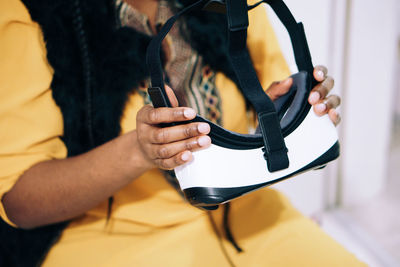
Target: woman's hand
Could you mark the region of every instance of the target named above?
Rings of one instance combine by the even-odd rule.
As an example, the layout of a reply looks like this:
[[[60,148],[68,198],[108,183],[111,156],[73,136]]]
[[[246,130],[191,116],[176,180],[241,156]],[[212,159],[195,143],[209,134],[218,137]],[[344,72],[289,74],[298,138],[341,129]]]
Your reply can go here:
[[[139,110],[136,120],[137,124],[136,128],[139,145],[144,157],[150,168],[172,169],[191,160],[192,156],[191,152],[208,147],[211,143],[211,139],[207,135],[210,131],[210,126],[206,123],[192,123],[173,126],[162,128],[158,126],[162,123],[167,123],[187,121],[195,118],[196,114],[193,109],[185,107],[178,107],[178,102],[172,90],[166,86],[166,90],[173,108],[154,108],[148,105]]]
[[[313,73],[315,79],[320,83],[315,86],[312,90],[308,99],[309,103],[313,106],[315,113],[320,116],[328,114],[333,123],[336,125],[340,123],[340,116],[336,109],[341,103],[341,98],[337,95],[328,95],[334,86],[334,79],[326,74],[329,72],[325,66],[316,66]]]
[[[308,102],[312,105],[314,110],[316,114],[320,116],[328,114],[332,122],[336,125],[340,123],[340,116],[336,109],[340,104],[341,100],[339,96],[335,95],[328,95],[334,85],[334,79],[326,74],[328,71],[326,67],[322,66],[316,66],[313,73],[315,79],[319,82],[312,90],[309,97]],[[275,82],[268,88],[266,92],[273,101],[280,97],[288,92],[293,82],[291,78],[285,80],[280,82]]]

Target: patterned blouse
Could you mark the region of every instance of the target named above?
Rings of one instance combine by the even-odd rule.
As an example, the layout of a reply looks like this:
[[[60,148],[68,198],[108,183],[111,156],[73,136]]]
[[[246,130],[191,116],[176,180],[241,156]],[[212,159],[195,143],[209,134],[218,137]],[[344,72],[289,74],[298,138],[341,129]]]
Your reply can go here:
[[[194,108],[198,114],[217,124],[222,125],[221,107],[221,99],[215,84],[216,74],[210,67],[204,64],[202,58],[180,34],[180,28],[182,21],[178,21],[164,40],[162,47],[165,57],[164,69],[167,83],[174,91],[181,106],[188,106]],[[150,36],[154,35],[147,16],[121,0],[116,1],[122,26],[129,26],[140,32]],[[156,29],[160,29],[168,19],[174,15],[170,2],[163,0],[159,0],[155,23]],[[149,80],[141,82],[139,92],[143,97],[145,104],[151,103],[147,91]]]

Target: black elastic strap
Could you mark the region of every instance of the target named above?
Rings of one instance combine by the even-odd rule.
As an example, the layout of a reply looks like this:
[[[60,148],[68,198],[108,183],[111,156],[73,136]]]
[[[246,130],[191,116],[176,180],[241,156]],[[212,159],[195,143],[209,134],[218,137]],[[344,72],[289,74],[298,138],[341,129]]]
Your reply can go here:
[[[185,13],[194,10],[202,8],[209,0],[199,0],[193,4],[183,9],[175,15],[168,19],[160,31],[151,41],[147,49],[146,59],[149,70],[151,80],[151,84],[154,93],[161,92],[170,108],[169,100],[165,91],[164,82],[164,76],[163,72],[161,59],[160,55],[161,51],[161,45],[163,40],[179,17]],[[150,97],[152,100],[154,107],[162,107],[155,105],[163,102],[154,103],[151,92],[149,92]]]
[[[212,227],[218,239],[220,247],[224,255],[228,262],[231,267],[235,267],[235,265],[227,251],[224,245],[222,240],[222,236],[217,226],[212,213],[213,212],[207,211],[207,214]]]
[[[151,98],[152,103],[154,107],[170,107],[172,106],[166,93],[167,92],[163,93],[162,89],[159,87],[150,87],[149,89],[148,87],[148,92]]]
[[[228,39],[229,57],[240,86],[244,95],[254,108],[257,113],[264,144],[264,158],[266,158],[268,170],[272,172],[284,169],[289,166],[289,160],[287,154],[287,150],[281,130],[278,115],[272,101],[264,91],[259,81],[248,52],[246,43],[247,39],[248,15],[246,1],[240,0],[226,0],[226,7],[228,20],[229,24]]]
[[[226,237],[228,240],[234,247],[237,251],[239,253],[243,252],[243,250],[238,244],[233,236],[233,235],[230,228],[229,219],[230,203],[226,203],[224,206],[223,219],[223,224],[226,236]]]
[[[247,10],[251,10],[259,6],[260,4],[265,3],[269,5],[285,27],[288,32],[291,39],[292,46],[294,53],[296,63],[299,71],[305,71],[312,76],[313,66],[310,53],[302,23],[298,23],[293,16],[289,9],[286,5],[282,0],[262,0],[254,4],[247,6]],[[206,10],[218,12],[226,12],[226,0],[215,0],[213,1],[209,1],[207,4]],[[207,7],[212,5],[210,3],[215,3],[214,7]]]
[[[229,30],[234,31],[246,30],[249,26],[248,15],[247,5],[246,1],[226,0],[228,26]]]
[[[304,28],[302,23],[297,23],[295,19],[289,9],[286,5],[282,0],[264,0],[256,4],[257,5],[263,2],[269,4],[282,23],[283,23],[288,32],[290,36],[295,58],[296,64],[299,71],[305,71],[313,77],[313,66],[311,56],[305,34]]]
[[[261,131],[266,130],[266,134],[263,133],[263,139],[265,146],[263,150],[264,154],[264,157],[267,162],[268,171],[273,172],[278,171],[287,168],[289,165],[289,160],[287,154],[288,150],[285,145],[283,136],[281,131],[279,119],[276,112],[266,113],[262,112],[258,114],[259,124]]]

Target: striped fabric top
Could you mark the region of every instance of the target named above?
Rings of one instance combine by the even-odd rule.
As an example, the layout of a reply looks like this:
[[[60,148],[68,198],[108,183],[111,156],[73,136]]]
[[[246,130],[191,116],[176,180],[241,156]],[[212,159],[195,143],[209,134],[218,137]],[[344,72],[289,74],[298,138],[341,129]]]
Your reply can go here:
[[[210,67],[204,64],[202,58],[180,34],[180,29],[182,21],[178,21],[164,40],[162,47],[165,59],[164,62],[165,80],[169,86],[173,89],[181,106],[189,106],[193,108],[203,117],[222,126],[221,99],[215,84],[216,74]],[[129,26],[140,32],[150,36],[155,34],[151,28],[148,17],[121,0],[116,1],[122,27],[123,26]],[[160,0],[158,6],[155,23],[155,29],[160,29],[164,24],[174,13],[174,9],[168,1],[164,0]],[[146,104],[151,103],[147,93],[147,89],[149,85],[149,79],[141,83],[139,90]]]

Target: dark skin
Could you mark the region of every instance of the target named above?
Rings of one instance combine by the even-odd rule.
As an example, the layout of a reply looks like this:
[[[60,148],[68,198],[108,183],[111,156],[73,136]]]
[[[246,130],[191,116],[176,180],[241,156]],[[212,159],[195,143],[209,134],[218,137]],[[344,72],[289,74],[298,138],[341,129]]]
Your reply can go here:
[[[207,123],[194,123],[164,128],[157,127],[161,123],[192,120],[196,114],[193,109],[186,107],[178,107],[178,103],[172,90],[167,87],[167,92],[173,108],[160,108],[156,109],[148,105],[139,110],[136,118],[137,122],[136,130],[124,134],[86,153],[77,156],[59,160],[52,160],[41,162],[33,166],[23,174],[9,192],[5,194],[2,200],[8,216],[13,223],[22,228],[29,229],[74,218],[95,207],[140,176],[145,172],[154,168],[167,169],[172,169],[191,160],[193,151],[207,148],[212,143],[208,135],[210,128]],[[340,103],[340,97],[333,95],[328,95],[333,86],[333,79],[327,76],[327,68],[318,65],[314,72],[315,79],[320,82],[313,90],[310,96],[309,101],[318,115],[328,114],[335,125],[341,120],[335,109]],[[274,83],[265,91],[273,101],[287,92],[292,84],[291,78],[284,81]],[[157,1],[144,1],[134,0],[135,8],[154,19]]]

